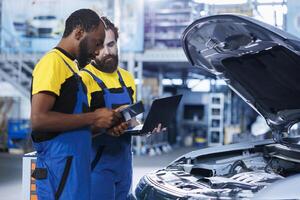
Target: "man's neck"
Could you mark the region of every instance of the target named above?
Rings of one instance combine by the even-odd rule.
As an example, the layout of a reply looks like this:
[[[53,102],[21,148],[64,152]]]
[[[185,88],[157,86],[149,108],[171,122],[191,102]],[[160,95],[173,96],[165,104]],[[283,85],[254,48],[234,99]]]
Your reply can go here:
[[[62,38],[60,42],[58,43],[57,47],[58,47],[64,50],[68,53],[73,57],[76,58],[76,49],[71,41],[68,40],[68,38]]]

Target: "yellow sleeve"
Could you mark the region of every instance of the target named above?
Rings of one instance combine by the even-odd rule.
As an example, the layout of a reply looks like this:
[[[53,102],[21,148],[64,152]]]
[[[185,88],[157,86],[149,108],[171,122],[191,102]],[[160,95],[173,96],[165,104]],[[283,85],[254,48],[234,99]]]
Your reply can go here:
[[[39,61],[35,67],[33,72],[32,89],[32,95],[36,94],[43,91],[47,91],[52,92],[58,96],[60,95],[60,91],[62,83],[66,80],[68,75],[65,68],[59,60],[59,58],[53,53],[48,53]]]

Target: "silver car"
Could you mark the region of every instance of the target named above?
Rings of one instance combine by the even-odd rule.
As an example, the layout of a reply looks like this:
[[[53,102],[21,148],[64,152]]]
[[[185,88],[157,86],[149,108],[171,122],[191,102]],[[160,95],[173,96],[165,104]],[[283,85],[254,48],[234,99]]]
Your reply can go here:
[[[272,131],[273,139],[214,147],[191,152],[178,158],[166,167],[153,173],[148,174],[141,179],[135,191],[135,198],[140,199],[251,199],[300,199],[300,144],[298,135],[300,116],[300,39],[274,27],[248,17],[231,15],[218,15],[201,18],[192,23],[183,33],[182,42],[184,51],[190,63],[221,79],[225,80],[229,87],[241,97],[264,118]]]

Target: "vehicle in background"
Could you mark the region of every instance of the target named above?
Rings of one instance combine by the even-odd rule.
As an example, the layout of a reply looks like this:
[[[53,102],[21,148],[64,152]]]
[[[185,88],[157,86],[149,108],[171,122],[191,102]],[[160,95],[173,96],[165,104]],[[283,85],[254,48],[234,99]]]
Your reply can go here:
[[[63,23],[59,20],[58,20],[56,16],[50,15],[38,15],[40,16],[36,16],[31,20],[29,20],[26,22],[27,26],[26,32],[26,36],[31,37],[54,37],[62,33],[63,27]]]

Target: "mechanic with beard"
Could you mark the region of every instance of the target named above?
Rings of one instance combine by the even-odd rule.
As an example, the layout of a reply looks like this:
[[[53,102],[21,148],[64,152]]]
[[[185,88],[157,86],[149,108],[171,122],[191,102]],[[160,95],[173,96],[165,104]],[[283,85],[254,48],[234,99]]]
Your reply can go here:
[[[88,65],[80,72],[83,82],[86,84],[88,92],[88,99],[92,110],[105,107],[113,109],[117,109],[125,105],[131,104],[135,101],[136,89],[133,76],[127,71],[119,67],[118,66],[118,50],[117,46],[118,34],[118,29],[106,17],[100,17],[106,25],[106,35],[103,46],[95,60]],[[105,134],[101,134],[93,138],[91,165],[92,170],[91,199],[112,200],[116,199],[123,200],[128,199],[132,178],[132,163],[131,140],[131,136],[124,134],[119,137],[115,137]]]
[[[78,74],[80,66],[84,66],[99,53],[98,49],[103,45],[105,35],[104,26],[99,17],[94,11],[87,9],[81,9],[72,13],[65,22],[65,29],[62,39],[56,47],[45,55],[41,59],[34,68],[32,83],[32,104],[31,111],[32,133],[33,144],[37,152],[36,168],[32,175],[36,179],[37,193],[38,199],[90,199],[90,163],[91,151],[90,153],[91,139],[90,126],[97,128],[110,128],[119,121],[119,116],[115,111],[104,108],[98,109],[93,112],[89,112],[85,86]],[[116,126],[111,130],[118,132],[119,128]]]

